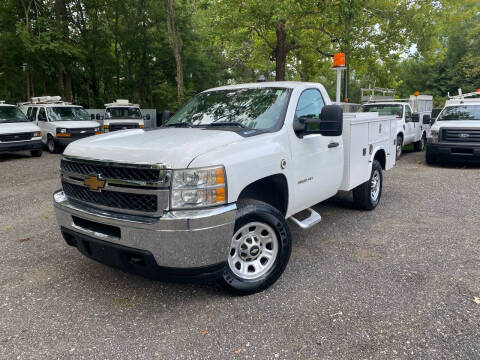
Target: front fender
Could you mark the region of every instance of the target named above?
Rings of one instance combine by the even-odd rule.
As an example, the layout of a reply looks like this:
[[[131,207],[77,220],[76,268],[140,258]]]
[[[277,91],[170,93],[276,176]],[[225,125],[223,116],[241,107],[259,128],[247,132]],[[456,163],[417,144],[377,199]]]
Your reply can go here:
[[[291,177],[288,173],[290,167],[282,168],[282,161],[290,162],[289,145],[286,136],[282,136],[281,131],[276,133],[268,133],[246,138],[241,141],[226,145],[198,156],[189,164],[188,168],[194,168],[218,165],[225,166],[227,178],[228,196],[228,203],[235,202],[243,189],[250,184],[256,181],[269,176],[279,174],[284,174],[287,180],[289,191],[289,197],[291,197],[292,186],[288,182]]]

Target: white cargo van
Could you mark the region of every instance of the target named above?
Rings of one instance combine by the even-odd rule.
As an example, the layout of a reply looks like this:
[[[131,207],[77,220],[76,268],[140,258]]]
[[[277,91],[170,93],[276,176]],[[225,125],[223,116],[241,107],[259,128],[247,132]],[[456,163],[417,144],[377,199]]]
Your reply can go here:
[[[48,150],[52,153],[57,153],[62,151],[69,143],[82,138],[94,135],[99,135],[101,132],[99,123],[95,121],[90,121],[90,115],[80,106],[71,104],[67,102],[63,102],[59,96],[47,96],[43,97],[33,97],[30,102],[20,104],[29,119],[39,126],[42,131],[42,142],[47,145]]]
[[[120,130],[131,129],[144,128],[144,120],[150,120],[150,115],[143,116],[139,105],[131,103],[127,100],[123,99],[118,99],[113,103],[105,104],[105,111],[103,115],[97,114],[96,120],[103,121],[103,132],[110,132]]]
[[[41,138],[42,134],[40,128],[30,121],[27,118],[16,106],[7,104],[3,101],[0,101],[0,153],[22,151],[29,151],[33,157],[40,157],[42,154],[42,147]]]

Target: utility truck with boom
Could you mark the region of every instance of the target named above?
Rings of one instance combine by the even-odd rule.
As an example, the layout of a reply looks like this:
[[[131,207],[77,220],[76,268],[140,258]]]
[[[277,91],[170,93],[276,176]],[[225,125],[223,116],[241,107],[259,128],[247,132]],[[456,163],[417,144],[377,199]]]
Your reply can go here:
[[[374,210],[380,201],[383,187],[383,171],[392,168],[395,162],[396,117],[369,113],[343,113],[341,107],[333,104],[322,84],[301,82],[264,82],[229,86],[207,90],[194,97],[173,115],[161,128],[120,131],[81,140],[68,146],[61,161],[61,189],[54,193],[54,204],[60,229],[66,242],[87,256],[100,262],[146,276],[163,279],[183,279],[187,278],[218,279],[230,290],[245,294],[260,291],[272,285],[282,274],[289,260],[292,247],[291,223],[306,229],[320,222],[321,216],[312,207],[342,191],[353,191],[354,202],[359,209]],[[308,215],[303,219],[297,214],[305,210]]]

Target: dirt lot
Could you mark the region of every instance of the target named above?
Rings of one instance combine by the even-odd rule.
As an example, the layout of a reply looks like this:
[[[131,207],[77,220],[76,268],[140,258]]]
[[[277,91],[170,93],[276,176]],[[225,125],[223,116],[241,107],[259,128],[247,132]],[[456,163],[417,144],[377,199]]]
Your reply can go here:
[[[63,242],[57,227],[52,206],[52,194],[59,186],[59,155],[45,154],[39,159],[18,155],[0,155],[0,359],[96,358],[101,359],[377,359],[479,359],[480,352],[480,167],[446,166],[428,167],[423,162],[423,154],[407,153],[385,177],[385,185],[381,205],[373,212],[361,212],[352,208],[350,195],[343,195],[315,207],[325,219],[313,229],[303,231],[292,225],[294,245],[291,261],[282,278],[270,290],[249,297],[231,297],[215,284],[193,285],[155,282],[124,273],[89,260]]]

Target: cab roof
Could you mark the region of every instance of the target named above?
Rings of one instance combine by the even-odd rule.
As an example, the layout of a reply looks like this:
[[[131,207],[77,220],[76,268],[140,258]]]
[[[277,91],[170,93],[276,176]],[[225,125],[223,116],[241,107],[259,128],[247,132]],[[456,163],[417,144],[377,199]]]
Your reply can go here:
[[[320,83],[307,82],[291,81],[274,81],[272,82],[263,82],[245,83],[218,87],[206,90],[204,92],[216,91],[221,90],[230,90],[248,88],[286,88],[290,89],[299,88],[306,88],[314,86],[324,88]]]

